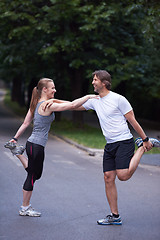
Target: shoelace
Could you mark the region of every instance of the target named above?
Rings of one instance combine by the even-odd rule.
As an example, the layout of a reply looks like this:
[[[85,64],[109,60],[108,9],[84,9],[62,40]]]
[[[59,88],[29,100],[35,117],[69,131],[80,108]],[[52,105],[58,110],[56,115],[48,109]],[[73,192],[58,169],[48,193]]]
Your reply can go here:
[[[33,209],[31,205],[27,210],[31,210],[34,211],[34,207]]]
[[[111,219],[113,218],[113,215],[107,215],[106,218]]]

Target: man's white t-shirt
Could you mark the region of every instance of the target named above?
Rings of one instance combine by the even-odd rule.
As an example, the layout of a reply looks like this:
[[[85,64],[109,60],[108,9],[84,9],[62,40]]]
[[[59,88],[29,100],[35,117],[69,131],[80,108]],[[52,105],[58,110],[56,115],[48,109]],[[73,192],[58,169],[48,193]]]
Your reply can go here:
[[[96,111],[100,124],[103,134],[104,135],[107,142],[107,143],[111,143],[124,140],[130,139],[133,137],[131,133],[130,132],[126,119],[124,115],[132,110],[132,108],[130,104],[126,98],[121,95],[118,94],[111,91],[106,95],[107,96],[101,98],[95,99],[90,99],[82,105],[87,110],[91,109]]]

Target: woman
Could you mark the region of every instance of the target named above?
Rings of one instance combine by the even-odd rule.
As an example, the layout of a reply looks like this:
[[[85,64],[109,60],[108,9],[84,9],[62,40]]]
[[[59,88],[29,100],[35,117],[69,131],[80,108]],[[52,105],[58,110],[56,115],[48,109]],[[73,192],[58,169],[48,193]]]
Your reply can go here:
[[[20,216],[31,216],[38,217],[42,214],[33,209],[31,206],[30,201],[32,194],[34,182],[40,178],[42,174],[44,157],[44,149],[48,138],[48,134],[51,124],[55,117],[54,112],[57,111],[72,110],[80,106],[89,99],[97,96],[95,95],[87,95],[71,102],[58,100],[54,99],[53,102],[49,108],[45,108],[46,101],[53,98],[56,91],[54,83],[52,79],[44,78],[38,82],[37,86],[33,89],[30,107],[22,125],[20,127],[14,137],[9,142],[5,144],[5,147],[10,149],[12,153],[18,157],[22,163],[27,172],[27,177],[24,183],[23,188],[23,203],[19,212]],[[32,121],[33,120],[34,124],[32,133],[28,140],[26,144],[26,151],[28,159],[21,154],[25,151],[23,146],[17,146],[16,144],[19,138]]]

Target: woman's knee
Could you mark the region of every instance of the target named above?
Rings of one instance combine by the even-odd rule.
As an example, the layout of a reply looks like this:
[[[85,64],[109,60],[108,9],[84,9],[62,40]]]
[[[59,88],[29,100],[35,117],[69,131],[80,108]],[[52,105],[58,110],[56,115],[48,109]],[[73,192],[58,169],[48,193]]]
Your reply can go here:
[[[24,183],[23,188],[25,191],[33,191],[34,182],[33,181],[31,177],[27,177]]]
[[[37,173],[35,180],[39,180],[41,178],[42,174],[43,173],[39,173],[38,175]]]
[[[39,180],[41,178],[43,170],[43,168],[38,168],[40,169],[36,169],[36,171],[34,173],[34,178],[35,180]]]

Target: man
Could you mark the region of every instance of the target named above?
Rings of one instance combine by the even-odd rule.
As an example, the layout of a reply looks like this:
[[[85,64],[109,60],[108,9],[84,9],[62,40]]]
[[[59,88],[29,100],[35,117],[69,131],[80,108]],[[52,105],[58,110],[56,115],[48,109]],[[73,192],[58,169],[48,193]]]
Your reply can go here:
[[[112,213],[105,218],[97,221],[98,224],[105,225],[113,224],[118,225],[122,224],[122,221],[118,211],[117,198],[117,191],[115,182],[116,176],[122,181],[125,181],[131,178],[137,167],[144,152],[151,150],[153,146],[160,147],[160,143],[158,140],[151,138],[149,139],[135,118],[133,110],[130,104],[125,97],[111,91],[111,76],[106,70],[101,70],[93,72],[93,79],[92,83],[95,91],[99,94],[99,99],[90,99],[79,108],[79,110],[87,110],[91,109],[96,111],[104,137],[105,136],[107,143],[104,150],[103,163],[103,167],[105,186],[106,194],[109,205]],[[133,137],[128,127],[127,120],[133,127],[140,137],[136,141],[138,148],[134,155],[135,146],[134,142]]]

